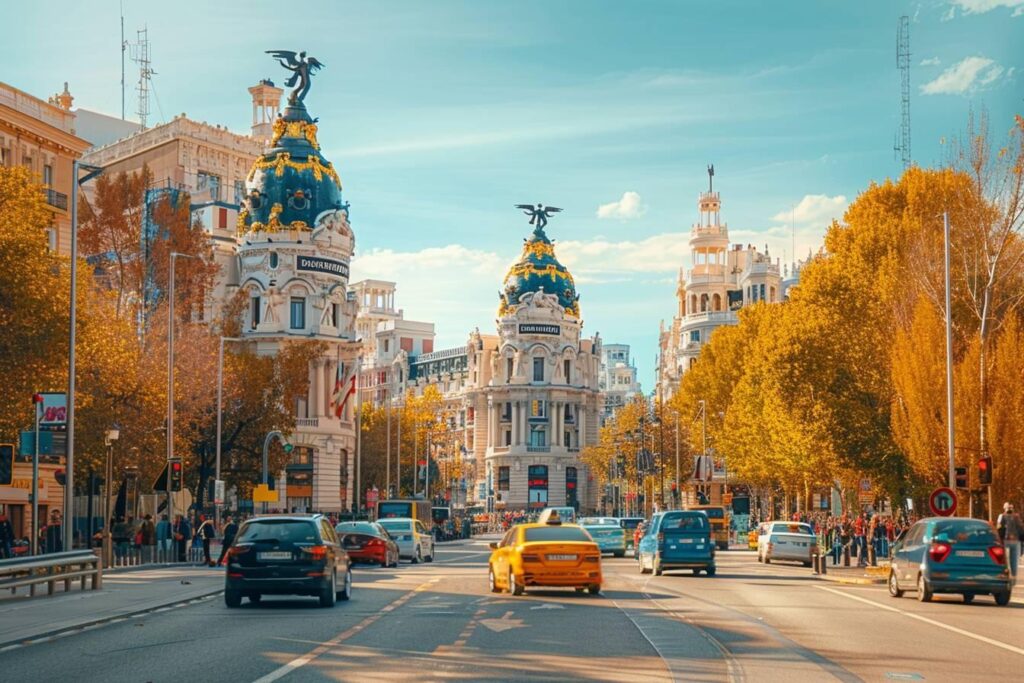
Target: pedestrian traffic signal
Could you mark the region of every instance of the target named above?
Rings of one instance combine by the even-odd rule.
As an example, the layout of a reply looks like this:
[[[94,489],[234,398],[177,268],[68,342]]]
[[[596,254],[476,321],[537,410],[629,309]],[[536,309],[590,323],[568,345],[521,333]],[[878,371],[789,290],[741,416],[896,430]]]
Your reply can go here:
[[[169,461],[171,481],[171,490],[175,492],[183,491],[183,464],[181,459],[177,458]]]
[[[0,485],[10,486],[13,481],[13,472],[14,454],[15,448],[13,444],[0,444]]]
[[[991,457],[987,456],[980,459],[977,464],[978,466],[978,483],[983,486],[988,486],[992,484],[992,478],[993,462]]]
[[[966,467],[957,467],[955,470],[955,480],[956,488],[961,489],[968,489],[968,475]]]

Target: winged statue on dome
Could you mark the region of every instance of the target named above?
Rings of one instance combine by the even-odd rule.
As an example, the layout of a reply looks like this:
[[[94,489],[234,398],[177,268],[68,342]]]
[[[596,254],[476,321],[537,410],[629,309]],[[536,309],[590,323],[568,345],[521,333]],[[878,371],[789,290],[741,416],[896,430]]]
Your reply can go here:
[[[531,217],[529,223],[535,226],[535,230],[540,231],[547,225],[548,219],[552,214],[563,211],[561,208],[548,206],[548,208],[539,203],[535,206],[531,204],[517,204],[516,208],[522,209],[524,214]]]
[[[291,87],[298,85],[290,94],[288,99],[289,105],[296,105],[302,103],[310,88],[312,75],[318,70],[325,66],[313,57],[306,57],[306,51],[297,53],[293,51],[277,50],[267,50],[266,54],[271,54],[285,68],[293,72],[292,76],[286,81],[286,86]]]

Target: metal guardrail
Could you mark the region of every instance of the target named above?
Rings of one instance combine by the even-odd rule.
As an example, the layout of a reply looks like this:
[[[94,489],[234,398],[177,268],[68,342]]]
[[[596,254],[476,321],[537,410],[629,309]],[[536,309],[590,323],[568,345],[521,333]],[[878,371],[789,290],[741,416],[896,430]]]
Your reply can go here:
[[[94,591],[102,588],[102,568],[99,556],[88,549],[14,559],[0,560],[0,589],[9,589],[13,595],[19,587],[29,586],[30,595],[34,597],[37,585],[46,584],[48,595],[54,594],[56,582],[64,582],[64,591],[70,591],[72,581],[78,579],[81,583],[81,589],[85,590],[88,578]]]

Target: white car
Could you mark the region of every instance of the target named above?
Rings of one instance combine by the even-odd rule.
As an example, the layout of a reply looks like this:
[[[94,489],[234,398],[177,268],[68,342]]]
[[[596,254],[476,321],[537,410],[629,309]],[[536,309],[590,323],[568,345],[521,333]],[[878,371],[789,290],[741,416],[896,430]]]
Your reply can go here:
[[[432,536],[420,520],[408,518],[388,518],[378,520],[378,523],[386,529],[398,545],[400,558],[410,560],[415,564],[421,561],[432,562],[434,558],[434,540]]]
[[[812,527],[806,523],[794,522],[776,521],[768,524],[766,529],[759,534],[758,541],[758,561],[767,564],[774,560],[798,561],[809,567],[812,563],[812,559],[817,541]]]

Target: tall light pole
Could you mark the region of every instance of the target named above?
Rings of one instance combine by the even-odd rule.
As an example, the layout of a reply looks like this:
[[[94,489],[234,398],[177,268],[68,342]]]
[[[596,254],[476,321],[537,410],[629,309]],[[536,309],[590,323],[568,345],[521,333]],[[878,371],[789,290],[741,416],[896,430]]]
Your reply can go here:
[[[950,227],[948,213],[943,213],[944,227],[944,266],[945,288],[946,378],[947,390],[947,428],[948,450],[948,485],[950,489],[956,491],[955,470],[954,419],[952,324],[950,262]]]
[[[263,446],[262,455],[262,474],[261,481],[265,487],[268,483],[269,455],[269,446],[274,438],[280,440],[284,447],[286,452],[291,452],[291,444],[285,438],[282,432],[277,430],[273,430],[266,435]],[[266,512],[266,500],[263,503],[263,512]]]
[[[219,345],[218,364],[217,406],[216,444],[215,467],[215,492],[221,477],[222,424],[222,401],[223,379],[223,368],[224,348],[225,342],[241,342],[246,340],[242,338],[221,336]],[[215,525],[219,527],[220,519],[220,505],[215,499]]]
[[[74,465],[76,373],[77,265],[78,250],[77,243],[78,206],[78,194],[80,185],[102,173],[102,168],[81,163],[73,159],[71,197],[71,247],[69,325],[69,363],[67,409],[67,435],[64,500],[65,512],[65,522],[63,528],[63,548],[70,551],[73,547],[74,505]],[[80,171],[85,171],[85,175],[80,177]]]
[[[104,514],[105,514],[102,552],[104,565],[108,567],[112,566],[112,535],[113,506],[111,495],[113,484],[113,467],[112,460],[114,443],[119,437],[119,428],[110,428],[105,433],[106,458],[105,467]]]
[[[169,256],[168,329],[167,390],[168,399],[167,414],[167,460],[169,464],[174,457],[174,340],[175,280],[175,261],[177,257],[190,258],[199,258],[192,255],[176,252],[171,252]],[[166,488],[168,496],[168,517],[173,520],[173,501],[171,468],[168,464]]]

